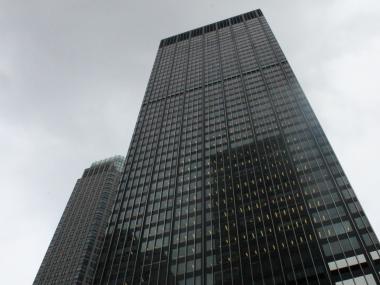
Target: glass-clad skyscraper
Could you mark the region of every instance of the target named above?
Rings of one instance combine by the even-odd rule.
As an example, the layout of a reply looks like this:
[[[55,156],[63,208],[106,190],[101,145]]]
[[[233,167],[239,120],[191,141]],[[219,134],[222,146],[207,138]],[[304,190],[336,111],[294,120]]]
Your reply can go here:
[[[124,157],[120,156],[115,156],[110,158],[92,163],[90,167],[85,170],[82,176],[77,182],[64,211],[33,284],[36,285],[43,285],[92,284],[96,267],[104,237],[105,232],[119,184],[123,168]]]
[[[126,165],[97,269],[95,284],[306,284],[368,285],[379,284],[380,256],[379,243],[341,167],[287,61],[260,10],[250,12],[174,36],[161,41],[126,160]]]

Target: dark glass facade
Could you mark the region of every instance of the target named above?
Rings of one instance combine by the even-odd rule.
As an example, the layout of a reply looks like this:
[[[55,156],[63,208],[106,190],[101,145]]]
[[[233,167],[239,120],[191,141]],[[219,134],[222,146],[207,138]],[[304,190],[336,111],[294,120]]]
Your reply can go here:
[[[95,284],[305,284],[369,285],[379,284],[379,243],[323,131],[261,11],[257,10],[212,24],[162,40],[158,51],[127,157],[125,169],[96,273]]]
[[[104,239],[105,232],[119,184],[123,168],[124,158],[120,156],[116,156],[108,159],[95,162],[88,168],[84,172],[82,176],[77,182],[72,193],[41,265],[33,284],[37,285],[70,284],[92,284],[97,262]]]

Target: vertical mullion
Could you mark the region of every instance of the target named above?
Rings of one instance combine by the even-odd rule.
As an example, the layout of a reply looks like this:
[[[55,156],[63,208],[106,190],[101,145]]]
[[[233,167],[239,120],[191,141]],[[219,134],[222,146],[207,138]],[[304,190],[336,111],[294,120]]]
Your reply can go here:
[[[266,78],[262,70],[262,67],[259,61],[260,72],[262,78],[265,83],[266,89],[266,91],[269,96],[270,102],[273,110],[276,117],[276,121],[279,122],[281,122],[280,121],[276,113],[276,108],[275,108],[271,98],[270,95],[271,95],[271,91],[268,89],[268,85],[266,82]],[[252,48],[255,54],[257,54],[255,48],[255,46],[250,36],[250,40]],[[309,218],[310,221],[312,221],[310,214],[307,208],[307,204],[305,200],[305,204],[306,208]],[[318,239],[314,226],[313,228],[312,226],[314,234],[316,237],[317,242],[319,242]],[[283,138],[285,138],[283,131],[280,126],[280,128],[279,129],[281,133]],[[286,150],[289,154],[291,153],[285,143],[285,146]],[[297,181],[300,187],[300,189],[302,189],[302,187],[297,178]],[[291,165],[292,164],[294,169],[296,169],[293,164],[292,160],[290,160]],[[328,270],[325,264],[326,272],[328,272]],[[319,250],[321,251],[321,247],[319,245]],[[247,26],[246,24],[246,27],[248,30]],[[301,190],[302,195],[303,195],[302,191]],[[329,278],[329,274],[327,277]],[[319,253],[323,254],[322,253],[322,252]]]
[[[178,186],[178,181],[180,162],[181,155],[182,137],[186,133],[183,131],[184,119],[185,107],[187,94],[186,85],[188,73],[189,62],[189,58],[191,46],[191,36],[188,40],[188,51],[187,56],[186,67],[185,83],[184,91],[183,95],[178,95],[184,97],[182,104],[182,114],[179,121],[180,122],[179,139],[177,151],[177,158],[175,174],[174,196],[173,199],[172,216],[170,221],[171,225],[170,228],[170,232],[168,246],[169,247],[168,252],[168,263],[166,273],[166,284],[171,284],[168,279],[172,262],[171,258],[172,256],[172,242],[174,233],[175,213],[175,207],[177,198]],[[174,282],[175,284],[175,279]]]
[[[173,51],[172,60],[172,64],[170,68],[169,75],[169,80],[167,81],[167,85],[163,96],[163,102],[158,103],[163,105],[162,118],[159,123],[158,141],[160,141],[163,132],[162,129],[163,122],[165,121],[165,112],[168,99],[166,91],[169,89],[170,83],[170,79],[172,75],[173,65],[176,56],[177,44],[176,44]],[[143,183],[148,186],[148,195],[147,199],[146,204],[143,211],[144,212],[142,220],[141,230],[145,229],[144,228],[148,206],[150,200],[152,181],[154,171],[150,174],[150,178],[147,184]],[[135,277],[138,255],[140,251],[141,245],[141,235],[137,242],[137,247],[135,260],[134,264],[133,269],[132,276],[131,280],[133,281]],[[153,162],[152,169],[156,163],[157,159],[157,154],[159,151],[159,147],[157,145],[154,154],[153,158]],[[127,271],[124,271],[124,282],[127,275]],[[127,268],[129,264],[130,258],[128,258]],[[147,174],[146,178],[149,176]],[[141,231],[140,235],[143,233]],[[128,256],[131,257],[131,254]],[[132,243],[133,245],[133,240]]]
[[[118,188],[116,199],[118,199],[120,194],[124,192],[121,197],[121,204],[120,209],[116,210],[118,212],[115,224],[117,223],[120,216],[120,214],[126,193],[125,189],[122,189],[122,182],[127,181],[129,176],[130,176],[130,172],[127,173],[127,164],[129,159],[131,158],[130,166],[131,168],[136,154],[136,145],[131,157],[131,151],[134,141],[138,142],[142,133],[142,130],[136,130],[139,123],[143,124],[147,116],[148,112],[146,111],[147,105],[144,105],[144,100],[139,113],[137,122],[135,126],[132,138],[132,143],[129,145],[127,158],[125,160],[125,165]],[[114,240],[114,236],[115,232],[114,231],[109,239],[110,241],[109,245],[105,250],[104,246],[106,242],[107,236],[109,232],[109,227],[105,236],[105,240],[103,241],[102,248],[101,252],[99,256],[99,261],[96,267],[96,272],[98,272],[100,264],[99,263],[103,252],[106,251],[105,257],[105,261],[100,275],[100,282],[102,282],[105,273],[107,261],[109,257],[109,253]],[[162,57],[162,53],[158,53],[158,55],[152,71],[152,86],[156,81],[158,72]],[[115,214],[116,200],[111,211],[111,217]],[[149,97],[149,87],[147,87],[145,98]],[[94,280],[95,283],[95,277]]]
[[[239,70],[241,78],[241,83],[243,87],[243,92],[246,93],[246,89],[245,84],[243,77],[241,65],[241,61],[239,59],[239,55],[237,47],[237,42],[235,32],[231,27],[232,40],[233,39],[235,50],[235,55],[237,59],[239,67]],[[285,241],[287,245],[287,251],[289,255],[289,259],[293,270],[293,276],[295,277],[294,267],[287,237],[286,232],[283,233]],[[274,191],[276,191],[276,184],[273,180],[273,175],[271,171],[271,167],[266,160],[269,172],[269,176],[271,179],[271,183]],[[281,259],[282,259],[280,252],[280,246],[278,240],[277,242],[276,228],[273,227],[274,233],[275,238],[276,236],[277,249]],[[287,209],[290,209],[286,198],[286,194],[283,187],[282,183],[280,182],[283,195],[284,195]],[[277,206],[277,209],[280,209],[280,204],[279,206],[278,198],[276,193],[274,193],[275,198]],[[298,246],[298,242],[294,228],[294,224],[291,222],[294,236],[296,240]],[[255,138],[253,121],[249,115],[252,127],[252,131]],[[284,230],[284,224],[283,219],[280,213],[280,218],[282,227]],[[269,143],[271,146],[271,150],[273,151],[275,150],[272,145],[272,143],[269,139]],[[282,264],[281,266],[283,274],[283,278],[285,279],[285,274]],[[276,163],[276,171],[280,176],[280,172]],[[246,101],[246,108],[250,108],[248,101]],[[298,216],[301,217],[298,210],[298,205],[296,205]],[[272,210],[270,213],[271,219],[273,222]],[[296,247],[301,258],[301,254],[299,251],[299,246]],[[267,194],[267,199],[268,203],[270,203],[268,195]],[[305,269],[303,268],[304,273],[306,277]],[[267,130],[266,133],[269,134],[269,130]],[[292,193],[294,198],[295,199],[294,193]],[[303,226],[301,223],[302,228],[303,230]],[[290,180],[288,175],[289,182]],[[244,28],[244,23],[243,26]],[[291,219],[290,215],[289,216]],[[302,218],[301,221],[302,223]]]
[[[221,48],[221,39],[218,24],[216,30],[220,64],[221,82],[223,102],[224,113],[226,125],[226,131],[227,143],[228,155],[227,164],[229,164],[230,186],[229,190],[226,184],[229,175],[225,176],[224,183],[225,185],[226,195],[230,189],[233,197],[234,208],[236,208],[236,200],[234,192],[234,184],[235,180],[232,171],[232,166],[231,162],[232,158],[230,137],[228,120],[227,103],[225,87],[224,72],[224,68],[222,59]],[[230,212],[228,198],[229,197],[225,196],[226,199],[228,228],[229,247],[231,278],[233,284],[240,281],[235,280],[234,273],[233,264],[234,266],[233,256],[231,250],[231,242],[230,229],[231,225],[229,216]],[[236,230],[238,223],[236,213],[234,213],[235,229],[235,238],[237,238],[237,245],[240,250],[239,234]],[[240,274],[243,275],[243,272],[241,271],[242,265],[241,257],[239,254],[239,264]],[[225,163],[225,158],[223,160]]]

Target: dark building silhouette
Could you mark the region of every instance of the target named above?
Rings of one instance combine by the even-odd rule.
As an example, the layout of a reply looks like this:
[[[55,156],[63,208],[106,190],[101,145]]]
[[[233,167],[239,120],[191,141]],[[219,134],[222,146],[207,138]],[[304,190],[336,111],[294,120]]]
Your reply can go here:
[[[95,284],[307,284],[368,285],[379,284],[379,243],[323,131],[276,40],[260,10],[250,12],[165,39],[161,41],[126,160],[126,166],[96,273]]]
[[[121,155],[95,162],[88,168],[84,172],[81,178],[77,180],[76,184],[65,209],[33,284],[91,284],[93,280],[94,272],[101,248],[108,220],[110,216],[122,172],[124,159]]]

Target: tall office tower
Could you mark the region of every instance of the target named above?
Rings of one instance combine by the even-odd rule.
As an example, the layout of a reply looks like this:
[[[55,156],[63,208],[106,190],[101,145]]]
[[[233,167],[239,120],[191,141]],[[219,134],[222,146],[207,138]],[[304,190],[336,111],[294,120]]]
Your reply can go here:
[[[260,10],[251,12],[212,24],[162,40],[158,51],[127,157],[125,170],[97,270],[95,284],[339,284],[379,284],[380,259],[379,243],[339,163],[289,65]]]
[[[33,284],[37,285],[70,284],[92,284],[94,273],[104,237],[105,232],[119,184],[122,172],[124,160],[123,156],[116,156],[107,159],[95,162],[83,172],[82,178],[78,179],[41,265]]]

